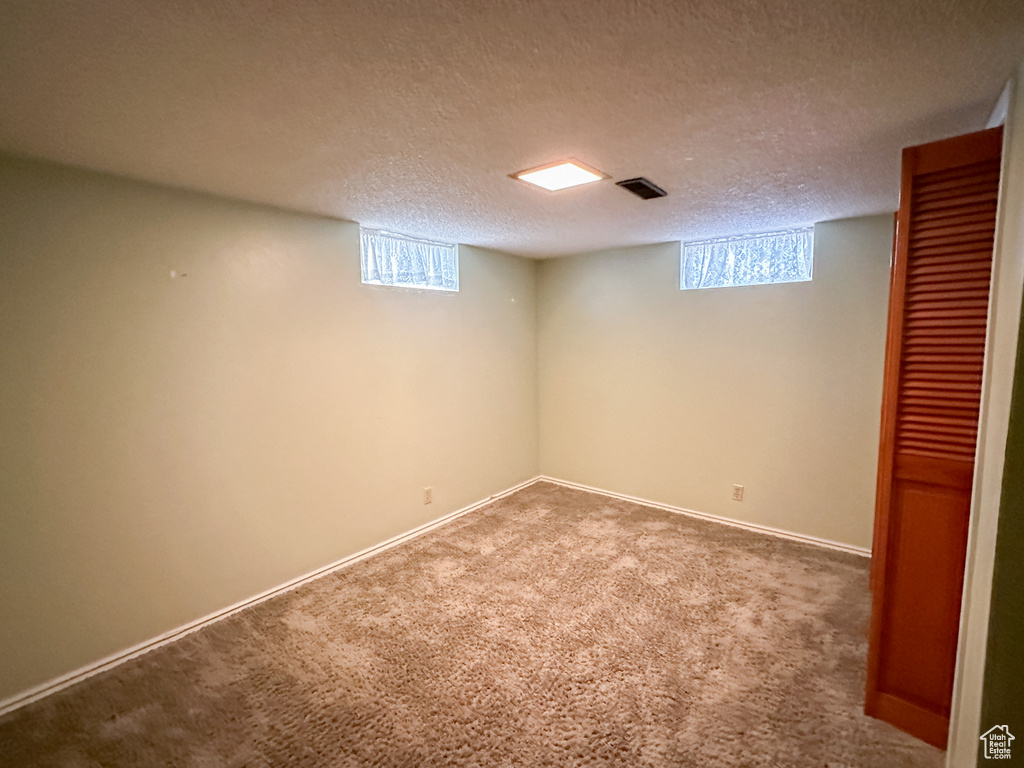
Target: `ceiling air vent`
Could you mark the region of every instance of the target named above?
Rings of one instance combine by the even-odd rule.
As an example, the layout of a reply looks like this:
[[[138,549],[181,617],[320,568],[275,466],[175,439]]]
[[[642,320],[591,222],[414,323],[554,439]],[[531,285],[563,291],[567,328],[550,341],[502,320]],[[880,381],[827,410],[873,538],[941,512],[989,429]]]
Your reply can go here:
[[[641,198],[646,200],[666,196],[667,193],[662,189],[645,178],[638,177],[616,182],[617,185],[631,192]]]

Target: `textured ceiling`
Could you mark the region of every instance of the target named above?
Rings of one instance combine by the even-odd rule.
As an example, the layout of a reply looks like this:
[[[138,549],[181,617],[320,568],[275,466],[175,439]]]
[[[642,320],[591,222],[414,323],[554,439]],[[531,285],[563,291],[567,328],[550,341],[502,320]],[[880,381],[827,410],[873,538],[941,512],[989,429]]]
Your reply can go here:
[[[0,150],[336,217],[409,234],[480,245],[532,256],[551,256],[605,247],[741,233],[895,209],[901,147],[984,127],[1005,80],[1024,53],[1023,0],[452,0],[345,2],[334,0],[93,0],[4,0],[0,7]],[[618,180],[643,174],[669,192],[666,198],[644,202],[607,181],[555,194],[509,179],[507,174],[568,156],[575,157]]]

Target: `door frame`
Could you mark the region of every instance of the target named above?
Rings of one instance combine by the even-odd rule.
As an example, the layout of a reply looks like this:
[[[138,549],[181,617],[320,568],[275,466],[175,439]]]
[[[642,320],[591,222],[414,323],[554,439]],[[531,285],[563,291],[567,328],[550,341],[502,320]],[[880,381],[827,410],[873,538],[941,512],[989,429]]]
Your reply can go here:
[[[979,436],[969,523],[965,574],[946,763],[949,768],[973,768],[977,765],[979,737],[982,732],[981,713],[996,537],[1009,418],[1024,287],[1024,61],[1006,85],[1007,101],[993,259],[993,273],[979,421]],[[998,107],[988,128],[1003,122]]]

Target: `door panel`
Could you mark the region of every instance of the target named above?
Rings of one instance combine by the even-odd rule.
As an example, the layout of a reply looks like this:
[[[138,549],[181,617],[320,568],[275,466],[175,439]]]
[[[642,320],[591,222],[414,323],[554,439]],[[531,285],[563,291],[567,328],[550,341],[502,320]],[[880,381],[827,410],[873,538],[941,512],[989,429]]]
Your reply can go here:
[[[887,631],[882,640],[882,652],[890,662],[882,670],[881,687],[892,694],[924,707],[943,700],[952,683],[952,668],[956,647],[956,623],[962,586],[963,526],[968,510],[962,492],[935,485],[926,485],[898,480],[895,485],[890,519],[893,547],[892,587],[885,608],[884,621]],[[948,706],[938,713],[948,718]],[[958,577],[956,563],[961,563]]]

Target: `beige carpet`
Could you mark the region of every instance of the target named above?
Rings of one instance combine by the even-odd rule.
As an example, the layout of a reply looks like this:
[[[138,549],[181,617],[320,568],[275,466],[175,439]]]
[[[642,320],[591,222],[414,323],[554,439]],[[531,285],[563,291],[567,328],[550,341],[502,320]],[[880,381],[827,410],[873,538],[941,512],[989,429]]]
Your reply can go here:
[[[540,482],[433,532],[238,614],[1,719],[0,764],[7,766],[222,766],[255,768],[269,766],[635,766],[892,768],[941,765],[942,753],[862,713],[868,609],[867,560]]]

